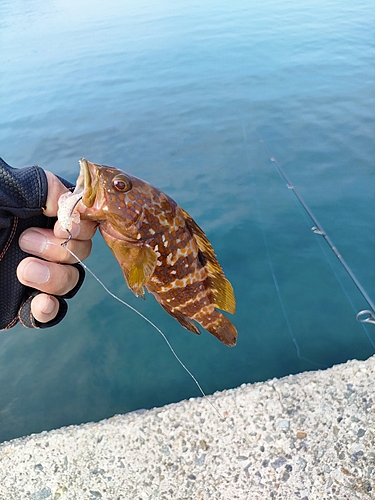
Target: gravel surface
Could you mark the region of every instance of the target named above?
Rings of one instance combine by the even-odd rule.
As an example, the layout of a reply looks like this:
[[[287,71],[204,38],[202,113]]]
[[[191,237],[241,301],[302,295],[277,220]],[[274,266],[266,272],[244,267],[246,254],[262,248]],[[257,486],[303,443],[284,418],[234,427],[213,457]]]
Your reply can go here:
[[[6,442],[0,445],[0,498],[9,500],[138,499],[192,500],[203,499],[259,499],[336,500],[375,499],[375,356],[366,361],[351,361],[324,371],[310,372],[227,390],[209,397],[185,401],[160,408],[117,416],[100,422],[68,427]]]

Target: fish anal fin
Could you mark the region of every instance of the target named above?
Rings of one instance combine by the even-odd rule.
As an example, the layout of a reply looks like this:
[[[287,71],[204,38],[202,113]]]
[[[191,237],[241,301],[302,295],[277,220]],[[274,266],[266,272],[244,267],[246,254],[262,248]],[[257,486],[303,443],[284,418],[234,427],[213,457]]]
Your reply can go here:
[[[185,328],[194,333],[198,335],[200,335],[200,333],[199,329],[196,325],[191,319],[179,312],[174,311],[169,313],[171,315]]]
[[[198,326],[191,319],[180,312],[175,310],[172,310],[171,307],[157,299],[160,305],[164,308],[166,312],[178,321],[183,327],[192,332],[198,335],[200,335],[201,331],[200,333]]]
[[[236,303],[233,288],[231,284],[225,276],[221,266],[216,258],[213,247],[207,238],[204,232],[189,214],[185,210],[181,209],[187,226],[191,232],[196,242],[201,255],[200,260],[206,269],[208,274],[210,284],[214,298],[216,307],[232,314],[234,314],[236,309]]]

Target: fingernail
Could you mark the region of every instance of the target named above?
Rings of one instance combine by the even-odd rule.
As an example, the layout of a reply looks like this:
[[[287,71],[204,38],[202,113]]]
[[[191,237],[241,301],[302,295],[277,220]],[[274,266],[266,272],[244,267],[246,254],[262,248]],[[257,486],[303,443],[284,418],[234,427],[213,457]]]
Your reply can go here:
[[[50,276],[50,272],[49,268],[45,265],[39,262],[32,261],[28,263],[25,267],[23,271],[23,279],[28,282],[36,284],[36,285],[45,283],[49,280]]]
[[[50,314],[54,311],[55,307],[55,303],[53,299],[49,296],[45,295],[47,296],[44,296],[44,301],[41,305],[40,303],[41,312],[44,314]]]
[[[80,231],[80,225],[75,223],[72,224],[71,233],[72,237],[75,238],[79,235]]]
[[[19,245],[22,250],[28,253],[37,254],[42,254],[46,247],[47,243],[47,238],[42,233],[32,230],[28,230],[20,237],[19,241]]]

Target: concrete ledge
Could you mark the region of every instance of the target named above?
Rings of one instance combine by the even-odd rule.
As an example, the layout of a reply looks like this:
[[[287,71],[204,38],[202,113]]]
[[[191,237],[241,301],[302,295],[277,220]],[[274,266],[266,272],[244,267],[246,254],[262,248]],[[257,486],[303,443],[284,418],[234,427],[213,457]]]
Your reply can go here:
[[[310,372],[221,392],[209,397],[186,401],[147,411],[121,415],[100,422],[68,427],[3,443],[0,447],[0,498],[9,500],[138,499],[192,500],[203,499],[261,499],[334,500],[375,499],[375,356],[366,361],[351,361],[324,371]],[[223,422],[211,403],[226,417]]]

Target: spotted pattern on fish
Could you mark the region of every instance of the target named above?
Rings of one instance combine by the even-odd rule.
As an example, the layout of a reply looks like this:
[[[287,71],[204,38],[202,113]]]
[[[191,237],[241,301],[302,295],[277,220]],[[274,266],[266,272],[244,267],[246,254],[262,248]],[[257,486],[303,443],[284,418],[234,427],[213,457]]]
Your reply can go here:
[[[217,308],[231,313],[235,313],[235,300],[233,290],[216,258],[212,247],[203,231],[195,222],[174,200],[157,188],[142,180],[115,168],[94,164],[82,159],[80,176],[77,181],[77,189],[82,191],[83,212],[80,218],[98,221],[101,234],[113,252],[121,267],[128,285],[137,296],[144,296],[144,288],[150,292],[167,312],[174,317],[186,328],[196,333],[200,333],[195,321],[230,347],[236,343],[237,331],[231,322]]]

